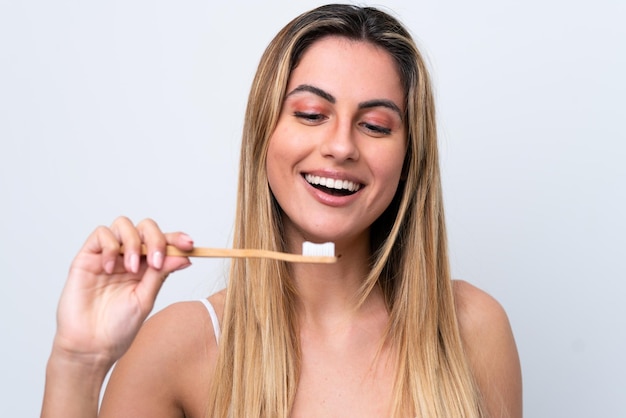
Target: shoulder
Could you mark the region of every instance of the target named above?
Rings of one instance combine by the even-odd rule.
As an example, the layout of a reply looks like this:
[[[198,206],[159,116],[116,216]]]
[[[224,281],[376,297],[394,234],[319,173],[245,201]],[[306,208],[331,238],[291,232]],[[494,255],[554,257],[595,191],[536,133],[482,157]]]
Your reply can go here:
[[[217,343],[215,339],[212,322],[205,306],[200,301],[176,302],[153,315],[145,322],[130,348],[117,364],[108,383],[102,407],[102,416],[142,416],[161,417],[180,416],[182,411],[185,416],[200,416],[204,407],[217,352]],[[223,295],[217,294],[209,298],[220,317]]]
[[[453,289],[458,320],[463,337],[470,337],[474,334],[482,331],[486,331],[493,325],[499,325],[499,328],[508,324],[508,319],[506,313],[500,303],[489,294],[482,290],[465,281],[459,280],[453,280]]]
[[[478,385],[484,398],[486,406],[491,416],[500,416],[521,417],[522,411],[522,394],[521,371],[518,353],[508,317],[501,304],[489,294],[478,288],[464,281],[454,281],[453,285],[456,309],[460,332],[469,362]]]

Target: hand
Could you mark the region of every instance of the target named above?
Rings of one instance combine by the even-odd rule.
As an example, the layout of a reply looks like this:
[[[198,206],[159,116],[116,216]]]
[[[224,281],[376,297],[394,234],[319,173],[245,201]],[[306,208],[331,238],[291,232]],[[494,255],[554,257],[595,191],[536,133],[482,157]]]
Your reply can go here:
[[[108,368],[127,350],[142,324],[152,309],[158,292],[167,276],[172,272],[191,265],[189,258],[165,256],[165,245],[173,245],[182,250],[192,250],[193,242],[187,235],[180,233],[164,234],[153,220],[144,220],[135,227],[129,219],[122,217],[115,220],[110,228],[99,227],[89,237],[72,263],[67,281],[60,300],[57,315],[57,330],[53,349],[57,354],[62,353],[65,357]],[[141,244],[147,247],[147,256],[141,256]],[[120,254],[120,246],[124,245],[124,254]]]

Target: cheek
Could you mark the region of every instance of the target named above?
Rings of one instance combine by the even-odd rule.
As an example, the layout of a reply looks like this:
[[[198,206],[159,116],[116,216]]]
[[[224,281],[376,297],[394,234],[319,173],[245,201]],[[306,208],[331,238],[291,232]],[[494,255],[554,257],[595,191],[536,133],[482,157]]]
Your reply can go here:
[[[406,153],[405,148],[400,149],[393,149],[386,152],[380,151],[376,156],[387,156],[383,159],[379,158],[377,166],[378,175],[382,178],[384,178],[386,182],[399,182],[401,177]]]
[[[280,186],[285,184],[289,174],[292,170],[293,165],[296,157],[294,153],[292,141],[288,140],[289,136],[278,130],[270,137],[266,160],[266,172],[270,188],[274,196],[280,195],[280,191],[285,188]]]
[[[381,187],[383,187],[381,202],[385,207],[390,204],[397,190],[401,179],[405,154],[404,150],[395,150],[387,154],[380,153],[379,155],[388,155],[388,157],[383,160],[378,160],[379,164],[377,164],[375,176],[381,180]]]
[[[285,159],[280,154],[281,147],[277,146],[276,142],[272,136],[269,143],[266,159],[266,169],[267,177],[269,184],[270,188],[273,192],[276,185],[276,181],[281,178],[278,174],[280,163]]]
[[[294,166],[306,156],[310,150],[306,145],[310,141],[306,141],[298,131],[279,125],[270,138],[268,147],[267,160],[266,164],[268,170],[278,166],[285,168],[289,166]]]
[[[279,124],[269,139],[267,155],[267,162],[268,168],[275,163],[279,163],[285,159],[289,143],[284,139],[288,137],[284,131]]]

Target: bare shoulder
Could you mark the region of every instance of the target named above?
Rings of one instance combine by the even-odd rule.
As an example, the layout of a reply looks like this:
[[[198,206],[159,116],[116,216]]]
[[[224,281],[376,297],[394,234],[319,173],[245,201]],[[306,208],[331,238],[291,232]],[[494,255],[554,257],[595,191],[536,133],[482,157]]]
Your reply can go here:
[[[505,321],[508,325],[508,319],[505,311],[498,301],[486,292],[465,281],[459,280],[454,280],[453,284],[455,303],[458,318],[462,333],[471,335],[463,335],[468,337],[477,332],[485,331],[485,326],[497,325],[492,322],[504,323]]]
[[[116,365],[106,389],[100,416],[131,417],[195,417],[205,416],[206,398],[217,353],[217,345],[211,321],[206,309],[200,301],[178,302],[155,314],[146,321],[128,351]],[[215,295],[210,298],[220,316],[223,296]]]
[[[522,417],[522,388],[520,363],[516,345],[507,314],[501,304],[489,294],[478,288],[464,281],[454,281],[454,292],[456,309],[461,335],[474,375],[482,393],[488,410],[493,417]]]

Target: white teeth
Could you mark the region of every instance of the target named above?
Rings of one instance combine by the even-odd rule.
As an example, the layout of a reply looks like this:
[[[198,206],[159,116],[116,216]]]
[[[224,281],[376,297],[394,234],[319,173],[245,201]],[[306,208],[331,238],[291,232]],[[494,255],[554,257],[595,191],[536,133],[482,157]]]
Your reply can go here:
[[[328,178],[318,176],[309,174],[306,174],[305,177],[306,181],[314,185],[320,185],[329,188],[333,188],[339,190],[345,189],[351,192],[355,192],[360,189],[360,185],[351,181]]]

